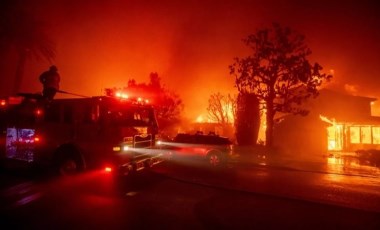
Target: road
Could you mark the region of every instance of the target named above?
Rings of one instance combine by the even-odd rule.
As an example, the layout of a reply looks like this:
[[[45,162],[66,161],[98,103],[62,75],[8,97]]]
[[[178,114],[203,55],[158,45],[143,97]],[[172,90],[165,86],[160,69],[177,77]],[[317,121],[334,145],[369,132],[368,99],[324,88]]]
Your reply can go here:
[[[285,160],[275,161],[261,159],[249,164],[234,163],[223,169],[210,169],[196,163],[180,160],[157,166],[151,171],[141,172],[121,183],[105,172],[99,171],[92,171],[74,177],[62,178],[50,178],[30,177],[23,174],[1,173],[2,182],[0,191],[1,217],[1,226],[9,226],[1,229],[146,229],[152,228],[169,229],[238,229],[275,229],[279,228],[298,229],[380,229],[380,180],[377,173],[379,168],[346,164],[329,159],[323,162]]]

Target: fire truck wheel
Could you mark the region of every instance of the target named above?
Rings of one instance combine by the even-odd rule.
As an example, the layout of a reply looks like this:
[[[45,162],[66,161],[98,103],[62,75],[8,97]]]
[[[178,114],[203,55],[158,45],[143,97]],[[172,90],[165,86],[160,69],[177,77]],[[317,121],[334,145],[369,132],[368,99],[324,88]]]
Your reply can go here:
[[[69,148],[63,148],[58,151],[56,155],[56,160],[55,160],[58,173],[63,176],[72,175],[76,174],[83,170],[83,165],[81,160],[80,153],[79,153],[73,149]]]
[[[79,172],[79,165],[77,161],[74,159],[68,158],[63,160],[62,160],[59,165],[59,174],[64,176],[69,175],[73,175]]]

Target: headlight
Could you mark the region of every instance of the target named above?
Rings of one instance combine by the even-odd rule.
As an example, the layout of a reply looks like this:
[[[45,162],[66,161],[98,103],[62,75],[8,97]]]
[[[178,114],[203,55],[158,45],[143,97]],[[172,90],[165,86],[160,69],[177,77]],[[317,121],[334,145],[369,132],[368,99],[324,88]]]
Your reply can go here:
[[[113,149],[114,152],[118,152],[123,151],[121,152],[126,152],[131,150],[131,146],[127,145],[123,145],[121,146],[114,146]]]
[[[119,146],[114,146],[113,149],[113,151],[117,152],[121,150],[121,147]]]

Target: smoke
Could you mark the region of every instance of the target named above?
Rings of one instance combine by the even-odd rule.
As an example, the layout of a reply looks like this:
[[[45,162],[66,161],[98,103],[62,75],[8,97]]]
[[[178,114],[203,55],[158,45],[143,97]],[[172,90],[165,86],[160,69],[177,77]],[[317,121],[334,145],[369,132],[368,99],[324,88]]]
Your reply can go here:
[[[180,95],[185,103],[185,115],[194,119],[206,111],[208,97],[214,92],[235,93],[234,80],[229,74],[228,66],[233,63],[233,58],[245,56],[248,51],[241,40],[258,28],[276,22],[293,28],[306,36],[307,44],[313,51],[312,58],[328,70],[333,68],[337,73],[333,80],[345,84],[360,85],[360,93],[375,92],[379,81],[380,68],[376,61],[380,59],[380,47],[378,41],[380,37],[377,9],[370,1],[347,1],[340,3],[325,0],[306,4],[298,0],[285,1],[266,0],[229,0],[225,1],[207,0],[189,0],[185,1],[167,0],[112,0],[108,1],[96,0],[59,0],[55,1],[41,0],[26,0],[22,4],[39,17],[47,20],[51,26],[50,34],[57,42],[57,57],[54,64],[57,65],[62,77],[61,86],[63,90],[88,95],[99,95],[103,88],[126,85],[128,80],[132,78],[139,82],[148,82],[150,72],[157,72],[166,86]],[[28,61],[23,91],[38,91],[40,86],[36,80],[41,72],[48,68],[49,63]]]
[[[348,94],[355,95],[355,96],[358,95],[359,87],[360,86],[356,85],[345,84],[344,87],[345,90]]]

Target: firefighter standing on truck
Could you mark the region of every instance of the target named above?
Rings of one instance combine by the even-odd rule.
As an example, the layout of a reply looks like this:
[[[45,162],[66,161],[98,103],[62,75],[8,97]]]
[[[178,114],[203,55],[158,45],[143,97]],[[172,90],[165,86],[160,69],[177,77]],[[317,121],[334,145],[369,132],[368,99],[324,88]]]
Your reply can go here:
[[[58,70],[56,66],[54,65],[52,65],[49,69],[49,70],[42,73],[39,78],[40,81],[43,85],[43,90],[42,94],[44,98],[50,101],[53,99],[57,91],[59,90],[60,76],[58,73]]]

